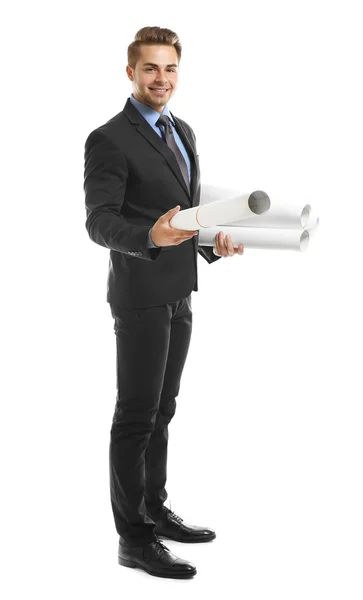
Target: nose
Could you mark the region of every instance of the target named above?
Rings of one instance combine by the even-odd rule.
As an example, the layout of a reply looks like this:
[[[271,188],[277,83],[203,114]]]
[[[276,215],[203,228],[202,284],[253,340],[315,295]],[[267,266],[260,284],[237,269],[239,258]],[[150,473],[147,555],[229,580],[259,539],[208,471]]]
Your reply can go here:
[[[160,74],[162,73],[158,73],[157,81],[158,83],[167,84],[167,79],[165,77],[167,76]]]

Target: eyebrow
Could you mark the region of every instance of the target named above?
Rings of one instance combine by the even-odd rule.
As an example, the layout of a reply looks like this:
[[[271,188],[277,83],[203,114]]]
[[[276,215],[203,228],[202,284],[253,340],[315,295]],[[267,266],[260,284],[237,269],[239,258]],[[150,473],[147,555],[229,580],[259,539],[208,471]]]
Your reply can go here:
[[[158,65],[154,63],[151,62],[147,62],[143,64],[143,66],[147,66],[148,65],[156,67],[158,67]],[[176,67],[179,65],[175,64],[171,64],[167,65],[167,67]]]

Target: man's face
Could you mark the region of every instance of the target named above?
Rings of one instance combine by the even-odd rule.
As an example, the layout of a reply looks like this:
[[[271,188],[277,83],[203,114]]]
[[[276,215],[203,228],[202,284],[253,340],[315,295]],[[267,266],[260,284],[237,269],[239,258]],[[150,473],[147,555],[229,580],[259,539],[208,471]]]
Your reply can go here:
[[[140,57],[134,69],[127,65],[126,70],[129,78],[133,83],[133,94],[136,99],[143,103],[148,105],[161,114],[164,108],[174,93],[177,87],[178,77],[178,60],[176,51],[174,47],[162,45],[152,46],[142,45]],[[155,88],[161,89],[166,91],[159,91]]]

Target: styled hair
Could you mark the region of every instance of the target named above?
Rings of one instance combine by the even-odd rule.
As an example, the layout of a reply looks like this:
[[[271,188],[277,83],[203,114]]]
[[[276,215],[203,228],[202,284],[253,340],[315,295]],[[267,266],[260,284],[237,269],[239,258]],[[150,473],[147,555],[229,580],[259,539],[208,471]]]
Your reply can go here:
[[[169,29],[157,27],[144,27],[135,34],[135,39],[128,47],[127,51],[128,65],[134,69],[140,57],[140,47],[143,45],[163,45],[174,46],[177,53],[178,63],[180,62],[182,50],[178,35]]]

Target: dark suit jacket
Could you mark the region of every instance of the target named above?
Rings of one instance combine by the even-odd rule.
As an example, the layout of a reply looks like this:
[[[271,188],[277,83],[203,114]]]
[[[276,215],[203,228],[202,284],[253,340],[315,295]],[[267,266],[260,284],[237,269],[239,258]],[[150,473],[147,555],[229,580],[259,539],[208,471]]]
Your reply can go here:
[[[107,302],[124,307],[140,308],[174,302],[188,296],[192,290],[198,291],[197,265],[198,251],[210,264],[220,258],[213,254],[212,247],[198,246],[198,235],[177,245],[148,249],[148,232],[161,215],[180,204],[180,211],[200,204],[200,172],[194,132],[186,122],[172,115],[178,132],[191,160],[191,184],[189,193],[174,153],[152,128],[128,98],[124,109],[104,124],[91,132],[85,143],[85,164],[84,179],[85,201],[87,215],[86,226],[89,236],[95,243],[110,249],[109,266],[107,285]]]

